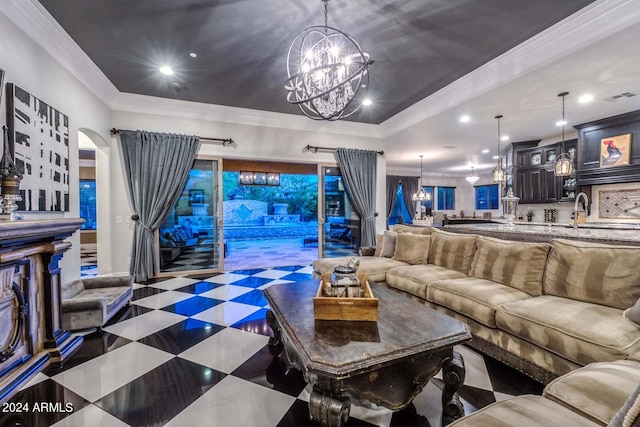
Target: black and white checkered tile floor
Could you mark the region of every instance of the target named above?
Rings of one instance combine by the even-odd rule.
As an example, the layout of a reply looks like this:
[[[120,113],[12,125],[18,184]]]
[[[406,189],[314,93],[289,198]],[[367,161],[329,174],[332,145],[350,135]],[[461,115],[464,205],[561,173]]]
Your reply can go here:
[[[265,427],[282,426],[316,426],[309,418],[307,403],[309,393],[301,374],[294,369],[288,370],[281,360],[270,355],[267,346],[270,330],[265,321],[266,302],[261,290],[278,283],[310,280],[312,271],[308,265],[234,271],[205,278],[176,277],[146,285],[135,285],[133,302],[105,327],[103,332],[86,335],[82,348],[60,369],[49,369],[38,375],[13,398],[12,402],[42,403],[61,403],[65,411],[27,411],[20,413],[0,413],[0,426],[185,426]],[[466,381],[460,393],[467,414],[495,401],[525,393],[542,393],[541,385],[504,366],[465,347],[460,347],[467,369]],[[435,377],[409,407],[395,414],[385,409],[353,406],[348,426],[439,426],[441,413],[440,406],[442,381]]]

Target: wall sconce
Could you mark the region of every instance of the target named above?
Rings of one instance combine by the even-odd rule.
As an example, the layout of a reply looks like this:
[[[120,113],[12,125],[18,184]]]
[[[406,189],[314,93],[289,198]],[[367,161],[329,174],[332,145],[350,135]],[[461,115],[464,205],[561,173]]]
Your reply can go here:
[[[275,172],[270,172],[268,173],[264,172],[242,171],[241,170],[238,181],[240,185],[253,185],[276,186],[280,186],[280,174]]]

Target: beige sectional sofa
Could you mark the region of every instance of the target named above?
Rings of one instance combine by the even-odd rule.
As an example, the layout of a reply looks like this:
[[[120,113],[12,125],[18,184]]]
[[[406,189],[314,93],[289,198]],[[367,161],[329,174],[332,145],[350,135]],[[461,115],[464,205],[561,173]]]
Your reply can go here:
[[[595,363],[571,372],[555,380],[546,386],[542,396],[527,395],[511,398],[485,407],[451,424],[450,427],[541,427],[606,426],[617,427],[638,425],[639,402],[638,395],[640,380],[640,363],[623,359],[623,361]]]
[[[546,384],[557,377],[591,363],[629,359],[640,360],[640,328],[623,317],[623,311],[632,306],[640,296],[640,248],[594,244],[580,241],[554,240],[552,244],[514,242],[480,236],[448,233],[436,229],[403,227],[397,233],[387,232],[378,240],[377,255],[362,256],[359,273],[367,273],[371,280],[388,286],[468,324],[474,336],[470,345],[504,362]],[[313,269],[318,273],[332,272],[334,266],[345,262],[349,257],[315,260]],[[415,236],[409,233],[417,230],[432,234]],[[392,239],[396,248],[390,257]]]

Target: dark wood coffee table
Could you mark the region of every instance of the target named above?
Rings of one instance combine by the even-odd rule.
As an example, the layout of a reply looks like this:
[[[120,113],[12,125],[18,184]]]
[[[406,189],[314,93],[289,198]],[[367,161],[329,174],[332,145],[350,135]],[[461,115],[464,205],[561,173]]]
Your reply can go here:
[[[309,402],[310,416],[324,426],[340,427],[349,419],[350,397],[362,401],[368,401],[395,411],[406,407],[436,373],[442,369],[445,386],[443,392],[443,423],[464,416],[464,411],[456,393],[464,381],[464,364],[461,356],[453,350],[453,346],[472,340],[468,326],[463,323],[383,286],[370,283],[374,294],[379,300],[378,322],[314,320],[313,299],[318,289],[319,280],[274,285],[263,291],[272,309],[267,312],[267,322],[275,333],[268,344],[272,354],[277,357],[284,349],[288,364],[300,370],[313,388]]]

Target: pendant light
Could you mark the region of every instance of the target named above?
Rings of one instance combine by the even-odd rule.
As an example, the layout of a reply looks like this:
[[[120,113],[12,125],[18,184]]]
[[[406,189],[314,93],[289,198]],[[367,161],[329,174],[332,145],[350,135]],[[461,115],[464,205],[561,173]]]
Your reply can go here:
[[[506,172],[502,165],[502,158],[500,154],[500,141],[501,137],[500,126],[500,119],[504,116],[498,115],[494,117],[497,119],[498,135],[498,153],[497,151],[498,158],[498,162],[496,167],[493,171],[493,181],[495,182],[502,183],[506,182]]]
[[[422,163],[423,155],[420,155],[420,172],[419,189],[417,193],[413,194],[412,198],[414,202],[415,201],[429,201],[431,198],[429,194],[423,189],[422,182],[422,170],[423,172]]]
[[[466,177],[465,179],[469,184],[474,185],[479,179],[479,177],[476,173],[475,175],[474,169],[475,168],[471,167],[471,174]]]
[[[569,176],[573,171],[573,158],[569,154],[565,153],[565,127],[566,123],[565,116],[565,98],[570,92],[563,92],[557,95],[562,98],[562,136],[561,151],[560,155],[556,157],[554,164],[554,170],[555,176]]]

